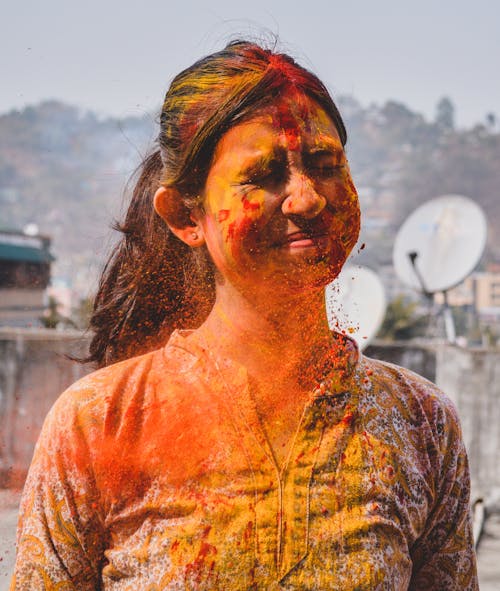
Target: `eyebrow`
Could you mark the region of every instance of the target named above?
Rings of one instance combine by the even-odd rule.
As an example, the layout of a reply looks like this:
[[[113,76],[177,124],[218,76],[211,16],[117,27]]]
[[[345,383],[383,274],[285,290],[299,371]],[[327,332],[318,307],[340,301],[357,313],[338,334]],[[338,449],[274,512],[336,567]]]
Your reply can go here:
[[[243,158],[242,164],[236,178],[236,183],[241,183],[269,168],[272,163],[285,163],[287,160],[287,148],[277,143],[268,150],[260,150],[252,151],[248,156]],[[310,144],[305,142],[300,152],[306,157],[322,155],[327,156],[331,155],[339,157],[345,154],[342,143],[336,138],[328,134],[320,134],[318,139]]]
[[[238,174],[238,179],[247,178],[250,176],[268,168],[271,163],[276,162],[286,162],[286,150],[280,146],[274,146],[269,152],[260,152],[253,156],[249,156],[246,163],[244,162],[241,169]]]
[[[320,139],[311,144],[304,144],[302,152],[309,154],[326,153],[330,154],[332,153],[336,154],[340,153],[344,153],[344,148],[339,140],[330,136],[325,135],[320,137]]]

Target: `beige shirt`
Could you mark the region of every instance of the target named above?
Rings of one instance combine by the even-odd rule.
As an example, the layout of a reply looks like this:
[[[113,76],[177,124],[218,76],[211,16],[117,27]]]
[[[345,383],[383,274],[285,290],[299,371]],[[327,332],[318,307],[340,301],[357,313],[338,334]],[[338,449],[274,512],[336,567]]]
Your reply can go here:
[[[18,554],[12,589],[145,590],[301,590],[476,590],[477,583],[469,514],[469,481],[467,461],[456,413],[450,401],[431,383],[405,369],[355,356],[342,379],[312,391],[285,464],[280,471],[274,460],[249,391],[246,370],[225,359],[214,360],[192,333],[175,333],[165,348],[100,370],[76,383],[60,397],[48,416],[37,446],[24,493],[18,536]]]

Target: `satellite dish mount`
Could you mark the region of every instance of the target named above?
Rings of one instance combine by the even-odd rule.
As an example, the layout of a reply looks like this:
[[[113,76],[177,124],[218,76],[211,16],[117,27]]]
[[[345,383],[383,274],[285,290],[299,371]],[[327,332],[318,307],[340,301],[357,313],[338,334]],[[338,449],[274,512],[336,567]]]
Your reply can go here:
[[[440,291],[443,295],[443,304],[438,311],[437,316],[442,316],[444,321],[445,332],[448,342],[453,343],[456,341],[456,330],[454,321],[452,311],[448,303],[448,289],[444,289]],[[429,328],[431,325],[432,319],[431,315],[432,305],[434,302],[434,293],[428,290],[423,277],[417,265],[418,251],[412,251],[407,253],[409,260],[420,285],[421,291],[428,301],[429,307]]]
[[[447,340],[454,343],[457,337],[451,309],[448,302],[448,292],[463,281],[474,269],[483,253],[486,242],[487,229],[486,218],[480,207],[472,199],[459,195],[446,195],[431,200],[423,204],[411,213],[399,230],[394,244],[393,257],[395,271],[402,282],[422,293],[429,303],[429,317],[431,312],[435,293],[443,293],[443,303],[436,315],[444,319],[444,327]],[[434,324],[429,318],[429,327]]]

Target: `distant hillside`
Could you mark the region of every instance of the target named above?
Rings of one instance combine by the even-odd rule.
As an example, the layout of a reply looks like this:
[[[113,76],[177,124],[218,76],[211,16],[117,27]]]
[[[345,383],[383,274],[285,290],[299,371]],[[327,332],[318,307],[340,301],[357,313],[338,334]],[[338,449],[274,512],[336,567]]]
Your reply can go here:
[[[118,119],[98,119],[95,115],[61,103],[51,101],[0,117],[0,226],[23,228],[27,223],[35,222],[43,232],[53,237],[53,250],[57,258],[55,273],[76,282],[84,289],[103,257],[112,234],[109,228],[112,221],[120,213],[125,184],[154,138],[154,123],[151,117]]]
[[[122,208],[125,183],[158,134],[154,116],[132,117],[123,120],[98,118],[93,114],[59,102],[50,101],[0,116],[0,226],[20,228],[31,222],[38,224],[40,231],[53,236],[53,250],[57,258],[55,273],[72,281],[82,293],[89,288],[112,240],[110,224]],[[467,130],[455,130],[453,124],[453,106],[446,99],[439,104],[436,121],[429,122],[400,103],[390,102],[381,107],[362,108],[353,98],[345,97],[338,100],[349,131],[348,154],[355,182],[358,187],[365,217],[368,248],[365,255],[373,265],[388,260],[396,227],[408,212],[427,199],[446,193],[460,193],[475,199],[486,211],[490,225],[488,257],[500,260],[500,231],[500,201],[497,194],[500,183],[500,137],[493,115],[486,123]]]
[[[470,129],[455,130],[453,120],[453,105],[446,97],[438,103],[436,121],[428,122],[419,114],[411,111],[403,104],[391,101],[381,107],[361,108],[352,98],[340,100],[340,108],[345,117],[349,133],[348,154],[366,218],[379,219],[390,218],[393,227],[385,228],[377,234],[372,232],[371,239],[378,235],[382,245],[383,258],[387,259],[386,237],[392,239],[396,230],[407,215],[420,204],[434,197],[446,194],[462,194],[474,199],[485,211],[489,224],[488,247],[484,259],[500,261],[500,201],[499,197],[500,177],[500,129],[493,113],[486,116],[484,124],[479,124]],[[374,257],[378,247],[371,240],[370,246]]]

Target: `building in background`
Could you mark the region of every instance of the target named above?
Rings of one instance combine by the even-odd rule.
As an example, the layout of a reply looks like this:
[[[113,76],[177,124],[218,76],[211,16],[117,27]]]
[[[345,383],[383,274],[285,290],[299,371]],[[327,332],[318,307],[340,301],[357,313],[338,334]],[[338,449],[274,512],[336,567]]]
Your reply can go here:
[[[500,269],[492,265],[487,267],[485,271],[477,271],[466,277],[464,281],[455,287],[449,290],[447,294],[449,306],[471,306],[480,316],[493,314],[500,317]],[[437,303],[443,303],[443,298],[441,293],[435,295]]]
[[[51,263],[54,259],[50,252],[50,238],[42,235],[33,235],[18,231],[3,229],[0,233],[0,326],[22,327],[41,326],[40,318],[45,310],[45,292],[50,280]]]

